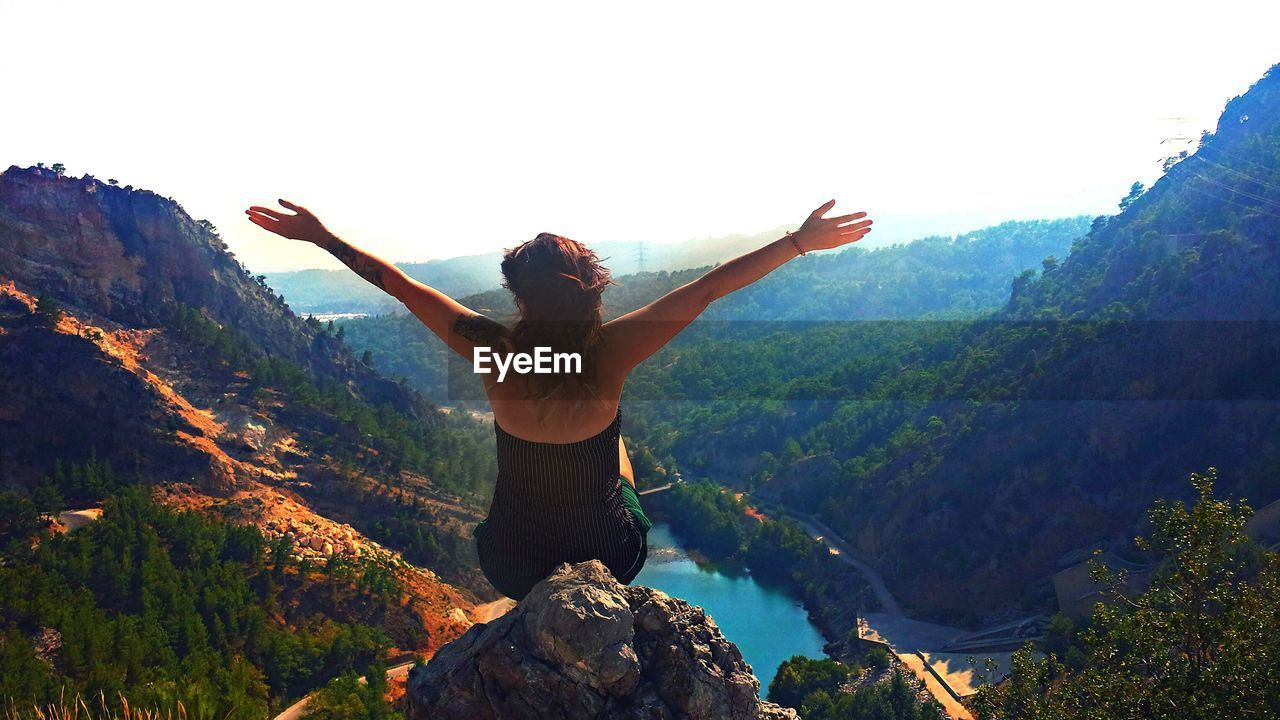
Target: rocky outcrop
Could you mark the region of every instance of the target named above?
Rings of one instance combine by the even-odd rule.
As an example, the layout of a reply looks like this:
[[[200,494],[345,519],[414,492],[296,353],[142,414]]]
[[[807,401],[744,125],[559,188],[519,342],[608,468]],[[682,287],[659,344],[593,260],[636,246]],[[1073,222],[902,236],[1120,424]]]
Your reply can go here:
[[[428,664],[410,672],[406,697],[407,717],[413,720],[461,720],[541,718],[730,719],[797,718],[794,711],[759,700],[759,682],[735,645],[726,639],[704,610],[651,588],[622,586],[600,562],[592,561],[560,568],[536,586],[513,610],[491,623],[474,625],[464,636],[440,649]]]

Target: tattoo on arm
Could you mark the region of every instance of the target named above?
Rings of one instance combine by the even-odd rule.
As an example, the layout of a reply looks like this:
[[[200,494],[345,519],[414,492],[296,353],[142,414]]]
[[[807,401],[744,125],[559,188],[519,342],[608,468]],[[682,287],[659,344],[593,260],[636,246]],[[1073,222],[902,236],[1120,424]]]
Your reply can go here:
[[[453,324],[453,332],[477,345],[486,346],[492,346],[503,341],[508,333],[507,328],[501,324],[481,314],[467,316],[460,313]]]
[[[332,242],[326,243],[325,249],[363,278],[385,291],[386,289],[382,275],[382,269],[379,263],[375,261],[368,256],[340,239],[336,239]]]

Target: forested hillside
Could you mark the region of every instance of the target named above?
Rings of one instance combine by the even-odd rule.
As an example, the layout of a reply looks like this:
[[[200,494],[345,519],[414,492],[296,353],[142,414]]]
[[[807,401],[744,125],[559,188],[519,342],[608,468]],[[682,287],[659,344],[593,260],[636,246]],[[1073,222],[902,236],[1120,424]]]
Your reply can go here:
[[[405,589],[393,572],[374,559],[321,566],[298,562],[281,543],[269,544],[258,529],[168,509],[154,503],[140,487],[123,488],[109,498],[100,521],[69,535],[45,534],[35,505],[6,494],[0,537],[4,563],[0,568],[0,606],[4,611],[0,640],[0,708],[7,710],[103,694],[114,704],[121,693],[136,707],[176,709],[180,704],[191,718],[263,719],[269,709],[319,686],[342,672],[380,666],[389,647],[416,648],[427,640],[421,624],[400,601]],[[76,471],[101,477],[111,474],[106,465],[88,465]]]

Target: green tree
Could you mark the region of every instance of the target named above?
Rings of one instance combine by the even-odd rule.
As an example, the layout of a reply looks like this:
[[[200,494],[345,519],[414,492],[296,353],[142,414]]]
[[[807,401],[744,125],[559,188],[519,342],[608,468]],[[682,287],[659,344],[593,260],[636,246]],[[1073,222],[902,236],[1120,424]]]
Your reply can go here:
[[[1152,534],[1136,541],[1139,548],[1163,555],[1148,588],[1135,598],[1125,591],[1127,576],[1095,562],[1092,576],[1108,589],[1109,602],[1097,605],[1091,627],[1079,633],[1086,651],[1082,669],[1071,669],[1053,653],[1041,660],[1033,660],[1028,647],[1016,653],[1007,682],[982,687],[974,705],[983,718],[1106,718],[1168,720],[1187,718],[1273,718],[1280,699],[1280,556],[1253,545],[1242,531],[1251,512],[1247,505],[1216,499],[1212,493],[1217,474],[1212,467],[1203,475],[1190,475],[1198,500],[1189,508],[1182,502],[1157,501],[1149,512]]]
[[[829,659],[817,660],[796,656],[781,664],[769,690],[769,700],[796,709],[805,720],[942,720],[941,709],[935,702],[918,698],[915,687],[899,669],[875,682],[849,683],[855,673],[850,667]]]
[[[833,693],[850,678],[851,673],[849,668],[843,664],[829,659],[812,659],[797,655],[782,663],[770,684],[768,690],[768,696],[771,701],[788,707],[799,708],[806,696],[815,691]]]
[[[50,295],[42,293],[37,297],[36,308],[36,313],[43,321],[47,325],[51,327],[56,326],[61,319],[62,315],[62,311],[60,303]]]
[[[29,547],[29,540],[40,528],[39,512],[35,504],[28,498],[12,493],[0,493],[0,550],[5,550],[8,545],[17,548]],[[4,561],[0,559],[0,567]]]
[[[64,499],[56,483],[46,475],[36,486],[32,494],[32,499],[40,513],[55,514],[61,510],[64,504]]]
[[[307,704],[305,717],[309,720],[392,720],[398,716],[385,699],[386,688],[385,665],[378,662],[369,666],[365,682],[354,673],[346,673],[331,681],[324,687],[313,694]]]
[[[325,687],[315,692],[308,701],[304,717],[310,720],[350,720],[366,717],[368,710],[365,701],[366,693],[356,674],[348,672],[329,682]]]
[[[1119,206],[1120,210],[1125,210],[1142,195],[1145,190],[1144,185],[1140,182],[1134,182],[1126,196],[1120,201]]]
[[[42,697],[49,696],[54,690],[56,685],[50,674],[51,667],[36,655],[31,640],[15,627],[11,626],[0,635],[0,666],[3,670],[0,674],[0,706],[5,698],[21,697],[29,693]]]
[[[889,655],[887,650],[879,645],[868,650],[865,655],[867,664],[873,668],[881,670],[888,668],[889,664]]]

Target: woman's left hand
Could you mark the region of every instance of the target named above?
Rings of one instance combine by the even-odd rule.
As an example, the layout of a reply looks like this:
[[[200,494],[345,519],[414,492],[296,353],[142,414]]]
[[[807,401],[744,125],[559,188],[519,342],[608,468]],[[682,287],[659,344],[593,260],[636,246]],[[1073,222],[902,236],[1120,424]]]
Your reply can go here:
[[[279,204],[295,213],[289,214],[261,206],[252,206],[246,212],[250,220],[257,225],[283,237],[320,244],[331,234],[318,219],[305,208],[280,198]]]
[[[799,245],[805,252],[835,248],[855,242],[870,232],[872,221],[866,218],[866,212],[857,212],[825,219],[823,215],[834,207],[836,201],[833,199],[813,211],[798,230],[792,233]]]

